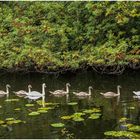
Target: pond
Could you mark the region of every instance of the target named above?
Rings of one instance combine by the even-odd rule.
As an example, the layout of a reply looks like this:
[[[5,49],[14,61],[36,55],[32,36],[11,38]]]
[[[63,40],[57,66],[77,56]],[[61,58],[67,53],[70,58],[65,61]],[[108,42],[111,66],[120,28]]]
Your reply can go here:
[[[71,74],[73,73],[68,73],[60,75],[50,75],[34,73],[30,74],[18,74],[0,73],[0,90],[5,90],[5,84],[10,84],[11,85],[9,97],[5,96],[0,98],[0,138],[14,139],[19,138],[25,139],[30,138],[34,139],[39,138],[57,139],[64,138],[64,139],[73,138],[79,139],[86,138],[98,139],[99,138],[114,138],[113,134],[110,136],[105,133],[109,131],[118,132],[124,131],[125,132],[133,132],[136,134],[136,138],[140,138],[138,132],[128,131],[128,126],[140,126],[140,99],[133,98],[134,95],[132,91],[140,91],[140,71],[135,72],[131,71],[118,76],[108,75],[100,75],[95,73],[91,71],[83,71]],[[22,89],[27,91],[27,85],[30,84],[32,85],[32,90],[35,90],[41,92],[41,88],[42,83],[46,83],[46,94],[45,99],[41,98],[35,101],[33,101],[23,97],[17,97],[12,91],[17,91]],[[65,89],[66,82],[71,84],[69,96],[59,97],[50,96],[49,91],[53,91],[59,89]],[[112,91],[116,92],[117,85],[121,85],[121,93],[120,97],[109,98],[105,98],[99,93],[102,92]],[[72,93],[75,91],[88,91],[88,86],[92,86],[93,88],[91,97],[82,99],[77,97]],[[119,137],[126,137],[120,135]]]

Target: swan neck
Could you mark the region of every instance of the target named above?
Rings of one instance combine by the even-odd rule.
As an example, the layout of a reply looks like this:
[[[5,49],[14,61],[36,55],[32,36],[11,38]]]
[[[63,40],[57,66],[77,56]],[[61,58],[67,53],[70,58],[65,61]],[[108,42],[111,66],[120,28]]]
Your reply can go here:
[[[66,92],[69,93],[69,87],[70,86],[66,85]]]
[[[9,94],[9,89],[6,85],[6,93]]]
[[[31,91],[31,88],[29,86],[28,88],[28,93],[32,92]]]
[[[117,94],[120,95],[120,87],[117,87]]]
[[[46,86],[42,85],[42,95],[45,95],[45,87]]]
[[[91,95],[91,89],[89,87],[89,95]]]

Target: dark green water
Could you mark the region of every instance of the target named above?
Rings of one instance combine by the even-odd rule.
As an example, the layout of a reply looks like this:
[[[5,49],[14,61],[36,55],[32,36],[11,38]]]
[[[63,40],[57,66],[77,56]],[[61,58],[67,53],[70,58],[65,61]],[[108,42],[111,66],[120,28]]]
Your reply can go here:
[[[9,125],[8,127],[4,127],[0,126],[0,138],[33,138],[31,139],[40,138],[47,138],[51,139],[62,138],[78,138],[76,139],[85,138],[106,138],[104,134],[105,131],[116,130],[122,130],[121,126],[118,119],[125,117],[129,119],[133,124],[140,125],[140,100],[134,99],[132,91],[136,91],[140,90],[140,72],[128,72],[124,74],[119,76],[115,76],[99,75],[94,73],[90,71],[80,72],[76,74],[68,74],[56,76],[52,75],[38,74],[0,74],[0,89],[5,91],[5,86],[8,82],[11,86],[9,99],[13,98],[20,99],[18,102],[6,102],[6,97],[0,98],[0,104],[3,108],[0,108],[0,120],[4,120],[11,117],[22,120],[26,121],[26,123],[17,124],[13,125]],[[32,85],[33,89],[41,92],[41,85],[44,81],[47,86],[46,91],[46,95],[45,102],[54,102],[61,103],[55,109],[51,110],[47,113],[36,116],[29,116],[28,114],[32,111],[36,110],[39,106],[37,105],[36,101],[30,101],[24,98],[21,98],[14,95],[13,91],[21,90],[22,89],[27,90],[27,85],[30,84]],[[89,109],[95,107],[100,107],[102,115],[99,119],[94,120],[86,118],[84,122],[64,121],[59,117],[66,115],[70,115],[76,112],[79,112],[85,109]],[[70,95],[68,99],[64,97],[58,98],[57,97],[49,96],[51,94],[47,91],[53,91],[57,89],[65,89],[65,85],[68,81],[71,85],[70,90]],[[92,97],[88,99],[79,99],[72,95],[72,91],[87,91],[89,86],[93,86]],[[112,91],[116,92],[116,88],[117,84],[122,86],[120,98],[114,98],[108,99],[99,94],[101,92]],[[53,123],[57,123],[58,122],[63,122],[66,126],[63,128],[54,128],[49,124]],[[25,107],[25,103],[26,104],[30,102],[36,105],[33,107]],[[77,102],[78,104],[74,106],[67,105],[68,102]],[[15,111],[14,108],[21,108],[21,111]]]

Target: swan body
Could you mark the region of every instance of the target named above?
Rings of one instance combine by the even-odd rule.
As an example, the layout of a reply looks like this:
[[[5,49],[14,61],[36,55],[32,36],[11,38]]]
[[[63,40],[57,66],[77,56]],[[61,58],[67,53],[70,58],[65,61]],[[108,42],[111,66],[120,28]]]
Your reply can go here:
[[[8,83],[6,86],[6,92],[1,90],[0,91],[0,95],[8,95],[9,93],[9,88],[11,87]]]
[[[31,92],[31,90],[32,86],[30,85],[28,85],[28,93],[26,91],[22,90],[20,90],[16,92],[13,92],[17,95],[22,95],[20,96],[24,95],[28,95],[27,94]]]
[[[93,89],[90,85],[88,89],[89,89],[89,90],[88,94],[87,92],[73,92],[73,94],[79,97],[84,97],[91,96],[91,89]]]
[[[29,94],[28,92],[26,98],[33,99],[34,100],[39,98],[45,96],[45,92],[46,84],[44,82],[42,85],[42,93],[41,93],[37,91],[31,91]]]
[[[51,92],[53,91],[49,91],[52,95],[56,96],[60,96],[67,95],[69,93],[69,89],[70,85],[68,82],[66,85],[66,91],[64,90],[58,90]]]
[[[140,91],[133,91],[134,94],[138,96],[140,96]]]
[[[105,97],[109,98],[112,97],[120,96],[120,90],[121,86],[119,84],[117,87],[117,93],[111,92],[101,93],[99,93]]]

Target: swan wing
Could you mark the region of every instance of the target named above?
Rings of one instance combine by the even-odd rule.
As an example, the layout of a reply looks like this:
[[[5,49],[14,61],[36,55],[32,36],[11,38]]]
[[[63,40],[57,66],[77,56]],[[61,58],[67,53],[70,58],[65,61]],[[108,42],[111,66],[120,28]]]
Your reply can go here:
[[[21,91],[13,92],[17,95],[26,95],[27,93],[27,92],[23,90],[19,90]]]
[[[34,97],[41,97],[42,95],[40,92],[36,91],[32,91],[29,93],[26,94],[31,97],[31,96]]]
[[[137,91],[133,91],[134,94],[138,96],[140,96],[140,91],[135,92]]]
[[[106,96],[112,97],[118,95],[116,93],[112,92],[107,92],[101,95]]]
[[[76,96],[88,96],[88,93],[84,92],[78,92],[80,93],[75,93]]]
[[[67,92],[63,90],[57,90],[53,92],[49,92],[52,93],[54,95],[60,95],[68,93]]]
[[[36,100],[40,98],[42,96],[27,96],[25,97],[31,100]]]
[[[4,91],[0,90],[0,94],[2,95],[6,95],[7,93]]]

